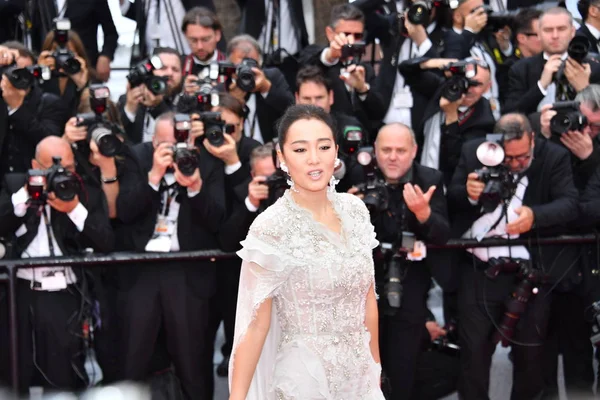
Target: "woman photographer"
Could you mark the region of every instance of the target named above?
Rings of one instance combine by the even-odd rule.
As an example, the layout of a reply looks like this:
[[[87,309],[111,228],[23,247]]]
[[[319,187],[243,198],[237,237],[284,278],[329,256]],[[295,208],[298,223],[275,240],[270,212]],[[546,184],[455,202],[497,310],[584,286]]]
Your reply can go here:
[[[46,92],[53,93],[61,97],[68,108],[71,115],[75,115],[90,80],[94,75],[93,71],[89,66],[90,64],[84,47],[81,39],[75,31],[69,30],[68,35],[67,49],[72,52],[75,60],[79,63],[80,67],[76,73],[69,74],[61,68],[57,70],[55,53],[59,46],[56,40],[54,31],[50,31],[47,35],[43,44],[41,52],[37,64],[47,66],[52,70],[52,76],[50,80],[44,81],[41,87]]]

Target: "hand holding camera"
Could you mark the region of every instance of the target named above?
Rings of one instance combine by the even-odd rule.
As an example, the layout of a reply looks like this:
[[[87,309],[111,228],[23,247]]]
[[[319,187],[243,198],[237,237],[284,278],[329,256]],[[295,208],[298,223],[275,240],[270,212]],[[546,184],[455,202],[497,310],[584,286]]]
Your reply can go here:
[[[266,183],[268,177],[262,176],[255,176],[249,184],[248,189],[248,198],[250,202],[254,207],[259,208],[261,201],[268,199],[269,195],[269,187]]]
[[[465,29],[470,30],[476,34],[482,31],[487,24],[488,18],[488,14],[485,8],[479,7],[468,14],[464,17],[465,21]]]
[[[578,92],[584,89],[589,85],[590,81],[589,81],[591,74],[591,68],[588,63],[582,64],[573,59],[570,57],[565,61],[564,75],[573,88]]]
[[[264,94],[268,93],[270,91],[272,84],[270,80],[266,76],[262,70],[257,67],[253,67],[252,72],[254,73],[255,85],[253,92]]]
[[[227,133],[223,133],[224,141],[223,145],[217,146],[213,145],[209,140],[205,140],[203,143],[208,152],[214,156],[222,160],[228,166],[236,164],[240,161],[237,153],[237,149],[235,139],[231,135]]]
[[[185,77],[184,84],[184,93],[188,94],[189,95],[194,95],[198,90],[199,92],[199,87],[198,83],[199,77],[196,75],[190,74]]]
[[[153,159],[153,164],[150,172],[149,173],[149,182],[154,185],[158,186],[161,180],[165,174],[168,168],[173,165],[173,144],[166,142],[161,143],[154,149]]]
[[[336,34],[325,53],[325,57],[328,62],[332,64],[338,60],[342,57],[342,49],[345,45],[354,43],[354,38],[352,35],[348,36],[344,33]]]
[[[139,106],[142,102],[144,97],[144,86],[138,86],[133,88],[132,89],[128,83],[126,93],[126,99],[125,110],[129,113],[135,115]]]
[[[62,137],[66,140],[71,144],[81,141],[86,140],[87,136],[88,130],[87,126],[82,126],[78,125],[78,117],[71,117],[67,122],[65,126],[64,133]]]
[[[508,50],[511,44],[511,40],[512,34],[511,30],[509,26],[506,26],[496,32],[493,33],[494,36],[498,44],[500,49],[504,52]]]
[[[446,125],[448,125],[458,121],[458,110],[464,100],[465,96],[464,94],[457,100],[451,101],[442,95],[439,102],[440,109],[444,112],[445,116],[445,121]]]
[[[73,57],[80,63],[81,67],[79,71],[74,74],[70,75],[71,80],[75,83],[78,89],[81,90],[86,87],[89,81],[89,71],[86,63],[84,59],[78,56]]]
[[[47,197],[47,203],[53,208],[59,212],[65,213],[69,213],[74,210],[77,205],[79,204],[79,200],[77,195],[71,200],[62,200],[56,196],[55,192],[50,192]]]
[[[506,232],[511,235],[524,233],[530,231],[533,225],[534,221],[534,216],[533,212],[531,208],[526,206],[521,206],[513,211],[520,216],[514,221],[506,225]]]
[[[112,178],[117,176],[117,170],[115,161],[115,157],[110,157],[103,155],[95,141],[90,141],[90,153],[89,160],[91,164],[96,166],[100,169],[101,177],[106,178]]]
[[[195,168],[195,169],[192,175],[188,175],[182,172],[178,166],[176,162],[174,165],[175,172],[174,175],[176,181],[180,186],[185,187],[191,192],[200,192],[202,187],[203,182],[201,178],[199,168]]]
[[[190,115],[191,119],[191,128],[189,134],[188,144],[193,146],[196,142],[196,139],[202,137],[204,134],[204,124],[201,119],[199,113],[194,113]]]
[[[424,24],[416,24],[411,22],[411,18],[407,17],[408,11],[407,11],[404,18],[401,20],[404,22],[404,26],[406,30],[406,33],[411,40],[419,47],[428,37],[428,35]]]
[[[153,108],[158,106],[163,100],[164,98],[164,94],[156,94],[154,93],[145,86],[142,86],[143,94],[141,104],[149,108]]]
[[[539,81],[543,89],[546,90],[553,80],[554,76],[558,71],[561,67],[562,63],[561,56],[560,54],[556,54],[550,56],[546,62]]]
[[[469,198],[477,203],[486,185],[485,183],[481,181],[478,174],[472,171],[467,177],[466,189]]]
[[[420,223],[425,223],[429,218],[431,214],[430,201],[436,189],[436,186],[432,186],[424,193],[418,185],[413,185],[410,183],[405,183],[403,191],[403,197],[407,207],[417,218]]]
[[[366,93],[370,89],[365,79],[366,74],[364,66],[353,64],[348,66],[345,72],[340,75],[340,79],[350,86],[355,89],[358,94],[362,94]]]
[[[441,327],[440,327],[438,323],[434,321],[428,321],[425,325],[430,335],[431,341],[435,341],[437,339],[441,337],[446,336],[447,332],[446,330]]]
[[[19,56],[18,50],[10,49],[4,46],[0,46],[0,67],[10,65],[16,62],[16,60]]]
[[[590,157],[593,152],[594,147],[593,142],[591,137],[588,133],[579,131],[568,131],[560,136],[561,143],[571,151],[575,156],[581,160],[585,160]]]

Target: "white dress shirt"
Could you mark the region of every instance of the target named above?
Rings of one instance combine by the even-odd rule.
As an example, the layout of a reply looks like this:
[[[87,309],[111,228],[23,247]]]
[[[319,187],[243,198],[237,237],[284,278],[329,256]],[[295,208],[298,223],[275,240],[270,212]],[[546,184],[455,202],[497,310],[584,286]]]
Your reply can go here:
[[[50,229],[50,234],[51,238],[48,238],[48,231],[45,223],[45,219],[42,217],[39,224],[37,234],[33,240],[23,252],[21,258],[46,257],[51,256],[50,249],[50,241],[51,239],[55,256],[62,256],[63,254],[57,242],[52,229]],[[22,268],[17,271],[17,277],[26,280],[42,282],[45,274],[58,271],[64,271],[67,284],[77,283],[77,278],[70,267],[51,266],[53,267]],[[27,203],[29,196],[25,188],[22,188],[11,196],[15,216],[20,217],[25,216],[28,207]],[[83,232],[88,214],[88,210],[80,202],[72,211],[67,214],[76,227],[79,232]],[[20,237],[27,233],[27,228],[24,224],[19,227],[15,233],[16,237]],[[51,206],[45,205],[45,211],[48,218],[48,222],[51,223]]]
[[[279,47],[286,50],[289,54],[294,55],[300,50],[300,41],[295,32],[288,0],[279,0],[279,15],[273,15],[274,11],[273,0],[265,0],[265,9],[267,12],[267,18],[258,40],[264,52],[269,53],[272,41],[273,42],[275,51]],[[272,29],[272,25],[274,18],[276,22],[274,32],[275,38],[271,38]]]

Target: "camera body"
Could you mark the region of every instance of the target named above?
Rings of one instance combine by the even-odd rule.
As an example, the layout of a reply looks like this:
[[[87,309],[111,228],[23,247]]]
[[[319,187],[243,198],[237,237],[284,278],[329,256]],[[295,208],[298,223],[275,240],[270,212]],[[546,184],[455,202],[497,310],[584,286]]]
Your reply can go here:
[[[254,73],[251,68],[259,68],[259,65],[257,61],[251,58],[244,58],[241,62],[237,67],[236,72],[237,77],[236,84],[240,89],[246,92],[252,92],[256,86],[256,82]]]
[[[61,157],[53,157],[53,164],[49,169],[43,170],[29,169],[27,176],[27,190],[30,197],[31,204],[35,206],[44,205],[46,202],[48,193],[54,192],[57,198],[64,201],[70,201],[74,199],[81,185],[75,175],[61,166]]]
[[[502,201],[510,200],[516,188],[516,181],[513,175],[507,168],[502,165],[497,165],[499,166],[488,168],[484,168],[474,171],[478,176],[479,180],[486,184],[484,189],[479,198],[479,202],[486,213],[493,212]]]
[[[343,152],[348,155],[354,155],[359,148],[363,142],[363,134],[362,129],[358,126],[345,126],[343,132],[341,147]]]
[[[129,73],[126,77],[132,89],[143,84],[155,95],[165,94],[167,91],[167,85],[168,77],[163,77],[155,76],[153,72],[163,67],[162,61],[161,61],[159,56],[155,55],[150,58],[142,61],[130,69]]]
[[[364,195],[363,200],[372,216],[388,209],[389,203],[389,196],[385,180],[381,178],[377,175],[377,164],[374,155],[374,151],[372,147],[362,147],[357,152],[357,161],[362,165],[365,172],[365,180],[363,183],[356,185],[358,192]]]
[[[354,43],[342,46],[341,53],[340,62],[346,67],[353,64],[359,64],[362,57],[365,53],[366,45],[364,41],[358,41]]]
[[[580,112],[580,103],[576,101],[567,101],[563,102],[557,102],[552,105],[552,110],[556,110],[557,114],[551,118],[550,125],[550,130],[552,135],[560,136],[569,131],[582,131],[588,124],[587,118]]]
[[[179,170],[184,176],[192,176],[199,166],[196,149],[195,149],[188,144],[188,140],[192,121],[190,115],[178,113],[174,117],[174,135],[177,143],[172,147],[173,157],[173,161],[176,163]]]
[[[206,139],[212,145],[216,147],[222,146],[225,142],[224,133],[230,134],[234,132],[235,128],[233,125],[229,124],[222,120],[222,114],[219,112],[200,112],[200,119],[204,125],[204,135],[199,138],[203,140]]]
[[[492,7],[488,5],[481,6],[488,15],[488,18],[486,26],[487,29],[493,32],[497,32],[507,26],[512,28],[516,20],[517,15],[520,10],[508,10],[497,12],[493,11]]]
[[[431,0],[417,0],[408,6],[407,17],[410,22],[415,25],[422,25],[426,27],[429,23],[432,9],[433,5]]]
[[[63,70],[66,75],[73,75],[79,73],[81,70],[81,64],[75,57],[74,53],[69,50],[67,46],[69,38],[68,34],[71,28],[70,20],[57,18],[54,21],[54,40],[57,45],[57,48],[52,55],[55,60],[55,71]]]
[[[452,102],[459,100],[463,95],[467,93],[468,89],[473,86],[478,86],[479,82],[473,80],[477,73],[477,64],[472,61],[459,61],[448,64],[441,70],[451,72],[452,76],[443,84],[443,88],[441,92],[441,96]]]
[[[2,70],[2,74],[6,76],[12,85],[17,89],[26,90],[32,87],[36,81],[40,82],[48,80],[51,78],[51,72],[48,66],[44,66],[36,65],[20,68],[15,64],[6,67]]]
[[[122,143],[116,133],[117,130],[114,124],[107,120],[103,115],[107,108],[107,102],[110,96],[109,88],[101,84],[94,84],[89,86],[90,97],[89,101],[92,109],[91,113],[77,114],[77,127],[86,126],[88,134],[87,139],[88,142],[93,141],[95,142],[101,154],[107,157],[113,157],[121,151]]]

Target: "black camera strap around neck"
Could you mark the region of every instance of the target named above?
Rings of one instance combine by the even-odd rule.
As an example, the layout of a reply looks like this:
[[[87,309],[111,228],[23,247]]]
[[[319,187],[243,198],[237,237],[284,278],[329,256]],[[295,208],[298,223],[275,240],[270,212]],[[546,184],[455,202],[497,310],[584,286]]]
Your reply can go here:
[[[475,110],[473,106],[469,106],[464,112],[459,112],[458,114],[458,118],[457,122],[459,126],[461,126],[465,124],[471,117],[474,113]]]
[[[52,229],[49,217],[44,204],[43,206],[41,206],[42,210],[42,214],[44,221],[45,226],[46,228],[50,257],[54,257],[55,255],[55,251],[53,242],[52,237]]]
[[[169,186],[164,178],[161,181],[159,192],[161,196],[161,201],[164,201],[160,215],[168,218],[170,210],[171,202],[176,198],[178,190],[178,186],[177,181],[170,185]],[[166,193],[166,200],[164,197],[164,193]]]

